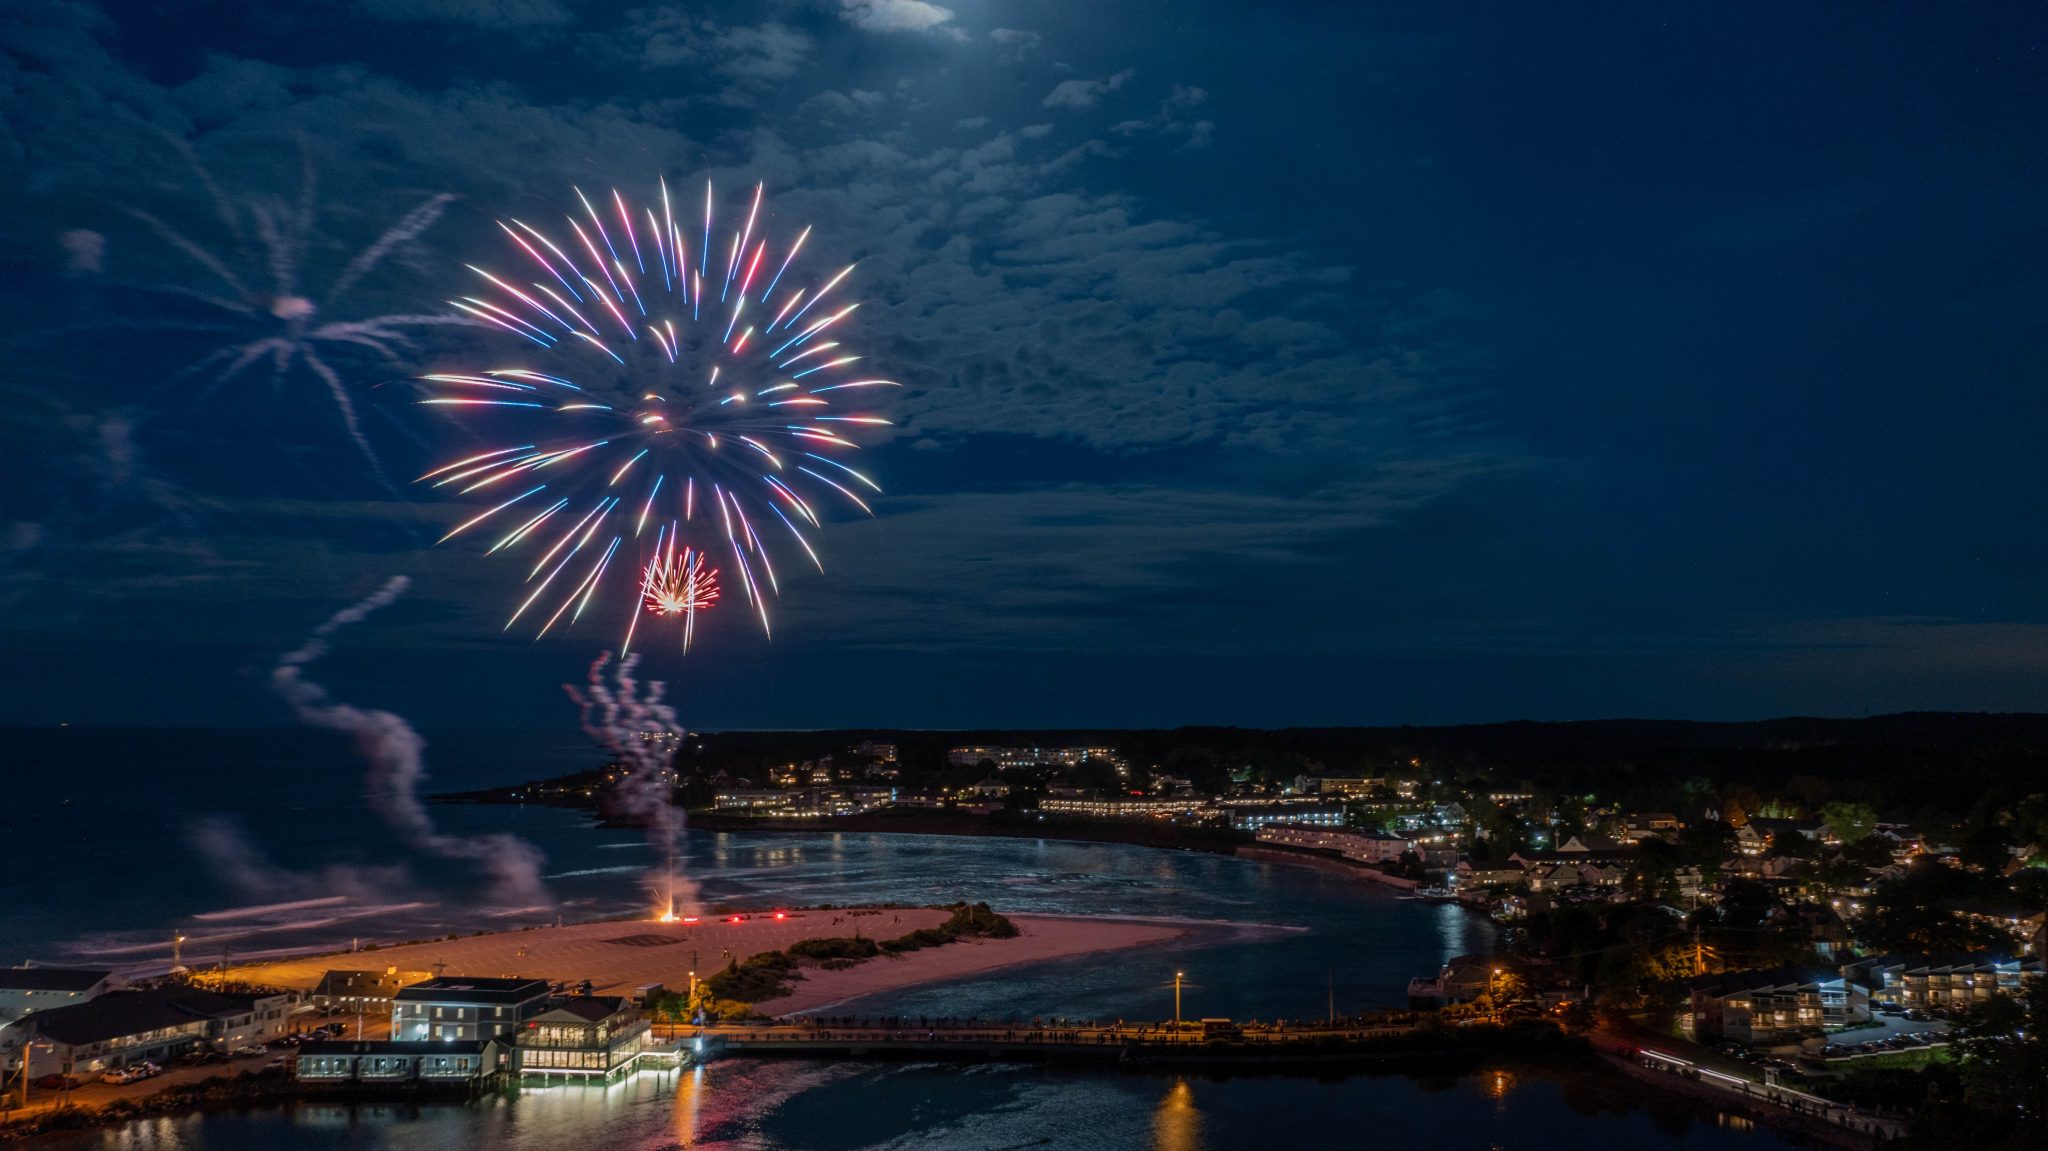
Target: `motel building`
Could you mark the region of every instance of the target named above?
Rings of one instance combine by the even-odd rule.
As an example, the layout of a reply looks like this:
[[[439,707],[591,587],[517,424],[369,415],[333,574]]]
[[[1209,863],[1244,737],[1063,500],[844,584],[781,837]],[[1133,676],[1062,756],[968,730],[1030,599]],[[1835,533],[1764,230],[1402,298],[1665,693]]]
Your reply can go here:
[[[30,1078],[53,1073],[88,1075],[146,1061],[163,1062],[191,1051],[230,1050],[238,1046],[267,1043],[284,1035],[293,998],[289,994],[253,995],[218,993],[183,986],[141,990],[111,991],[83,1002],[33,1011],[0,1033],[0,1047],[7,1049],[6,1067],[17,1070],[24,1046],[30,1054]]]
[[[1234,802],[1222,805],[1229,826],[1235,830],[1256,832],[1262,828],[1274,825],[1300,825],[1306,827],[1342,827],[1346,815],[1343,803],[1314,803],[1282,802],[1267,804],[1252,802]]]
[[[1692,1008],[1686,1020],[1693,1039],[1702,1043],[1729,1041],[1745,1044],[1770,1044],[1790,1041],[1828,1029],[1870,1020],[1870,999],[1866,987],[1836,971],[1783,967],[1766,970],[1731,972],[1697,977],[1687,984]]]

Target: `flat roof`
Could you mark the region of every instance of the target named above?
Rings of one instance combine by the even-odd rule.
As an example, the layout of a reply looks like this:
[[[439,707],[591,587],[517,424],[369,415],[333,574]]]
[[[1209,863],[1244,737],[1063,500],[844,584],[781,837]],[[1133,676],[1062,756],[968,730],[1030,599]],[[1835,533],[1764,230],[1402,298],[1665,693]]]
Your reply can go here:
[[[500,1004],[524,1002],[531,999],[547,997],[551,987],[546,981],[537,979],[465,977],[447,976],[431,979],[405,987],[395,994],[394,999],[400,1001],[454,1002]]]

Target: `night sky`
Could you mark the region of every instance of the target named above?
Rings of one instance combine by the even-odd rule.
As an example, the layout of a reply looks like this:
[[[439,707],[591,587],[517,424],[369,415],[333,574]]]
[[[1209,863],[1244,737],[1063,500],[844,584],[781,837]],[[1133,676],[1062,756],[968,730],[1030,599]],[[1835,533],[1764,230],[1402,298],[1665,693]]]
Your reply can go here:
[[[402,601],[343,634],[321,674],[338,694],[431,724],[571,725],[559,687],[616,639],[623,600],[561,634],[500,633],[522,571],[434,538],[474,508],[409,482],[469,440],[403,384],[465,356],[466,331],[425,329],[399,366],[362,349],[333,355],[384,473],[354,446],[322,381],[305,370],[178,373],[243,332],[207,333],[209,272],[148,221],[214,249],[227,241],[203,168],[229,202],[297,212],[310,184],[314,229],[293,270],[314,297],[379,233],[435,193],[460,198],[330,307],[329,319],[441,311],[509,213],[559,217],[582,187],[765,183],[777,223],[812,222],[821,257],[858,261],[859,339],[872,364],[908,386],[883,407],[901,425],[861,453],[889,494],[816,534],[828,574],[785,569],[772,644],[735,611],[716,612],[690,655],[647,645],[691,725],[717,727],[1316,724],[2048,709],[2048,57],[2041,5],[1513,5],[814,0],[615,5],[577,0],[13,3],[0,16],[0,339],[0,723],[287,724],[266,672],[323,620],[402,573],[414,581]]]

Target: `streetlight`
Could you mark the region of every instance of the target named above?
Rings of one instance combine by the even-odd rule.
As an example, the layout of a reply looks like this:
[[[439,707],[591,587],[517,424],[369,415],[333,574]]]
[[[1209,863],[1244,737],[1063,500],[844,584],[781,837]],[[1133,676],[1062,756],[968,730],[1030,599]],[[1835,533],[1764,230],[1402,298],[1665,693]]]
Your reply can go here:
[[[1182,983],[1184,976],[1184,972],[1177,970],[1175,974],[1174,990],[1175,1000],[1174,1015],[1175,1031],[1177,1036],[1181,1027],[1181,1001]]]

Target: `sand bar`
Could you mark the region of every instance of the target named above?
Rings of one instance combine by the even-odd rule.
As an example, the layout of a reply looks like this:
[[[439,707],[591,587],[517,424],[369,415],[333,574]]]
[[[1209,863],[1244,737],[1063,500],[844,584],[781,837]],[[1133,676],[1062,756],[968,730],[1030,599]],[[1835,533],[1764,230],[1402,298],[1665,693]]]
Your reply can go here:
[[[754,912],[737,921],[705,915],[700,922],[607,921],[472,936],[237,967],[234,977],[268,985],[311,989],[328,969],[385,970],[485,977],[512,976],[576,983],[589,979],[598,994],[630,994],[648,983],[686,989],[692,969],[703,977],[756,953],[782,949],[803,938],[856,935],[884,940],[944,923],[950,914],[942,909],[892,908]],[[806,968],[792,995],[761,1003],[764,1013],[784,1014],[808,1011],[856,997],[917,984],[961,979],[1000,968],[1164,942],[1188,934],[1180,925],[1084,917],[1011,915],[1021,934],[1006,940],[970,940],[908,953],[899,958],[879,957],[840,972]]]

